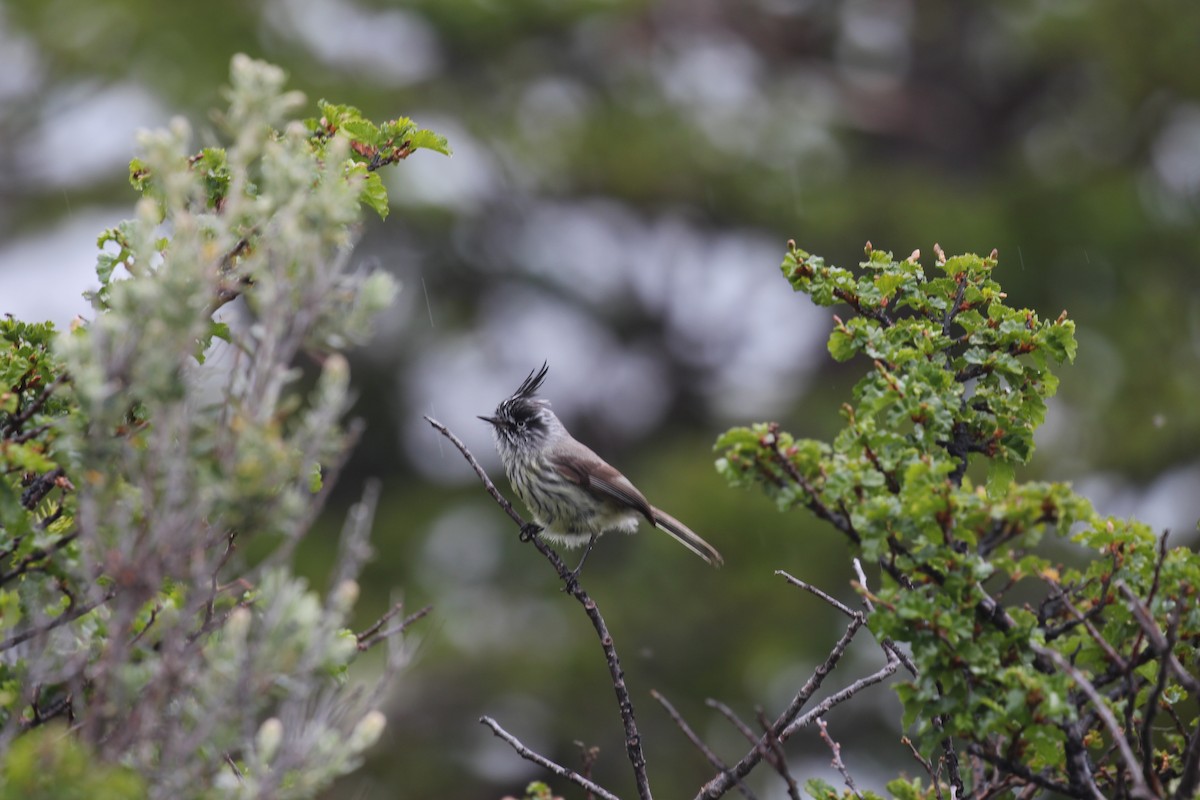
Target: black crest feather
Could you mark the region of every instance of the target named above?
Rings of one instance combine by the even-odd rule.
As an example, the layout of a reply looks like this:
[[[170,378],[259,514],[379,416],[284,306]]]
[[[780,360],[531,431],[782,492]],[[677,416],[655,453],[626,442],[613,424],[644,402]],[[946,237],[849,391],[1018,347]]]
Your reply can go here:
[[[534,396],[544,381],[548,372],[548,362],[544,362],[540,369],[532,370],[514,394],[511,399],[515,400],[519,399],[532,400]]]

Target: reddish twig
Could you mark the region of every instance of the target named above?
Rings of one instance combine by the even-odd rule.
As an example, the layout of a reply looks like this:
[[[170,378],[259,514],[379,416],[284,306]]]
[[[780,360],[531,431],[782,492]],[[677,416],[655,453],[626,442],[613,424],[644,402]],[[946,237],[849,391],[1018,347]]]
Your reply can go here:
[[[930,761],[922,756],[910,739],[906,736],[901,738],[901,742],[908,747],[914,759],[923,767],[930,778],[938,800],[942,800],[943,796],[939,778],[935,772]]]
[[[842,776],[847,788],[857,797],[862,798],[861,793],[857,789],[846,767],[841,758],[840,753],[841,746],[828,733],[826,724],[823,718],[818,718],[816,721],[820,731],[821,738],[827,743],[831,750],[832,754],[832,764]]]

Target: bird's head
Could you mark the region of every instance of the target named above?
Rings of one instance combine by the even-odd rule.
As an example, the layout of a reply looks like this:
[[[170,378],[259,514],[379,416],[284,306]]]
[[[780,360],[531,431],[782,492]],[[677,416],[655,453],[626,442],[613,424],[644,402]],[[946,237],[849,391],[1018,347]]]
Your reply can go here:
[[[498,444],[502,447],[537,446],[547,437],[559,422],[549,407],[549,402],[535,396],[549,370],[545,362],[540,369],[532,371],[514,393],[498,405],[494,415],[478,417],[491,425]]]

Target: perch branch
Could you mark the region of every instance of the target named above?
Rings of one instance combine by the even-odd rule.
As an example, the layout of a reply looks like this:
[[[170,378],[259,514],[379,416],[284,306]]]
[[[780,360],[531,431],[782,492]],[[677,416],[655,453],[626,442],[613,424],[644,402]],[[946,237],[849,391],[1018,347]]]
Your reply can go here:
[[[639,799],[653,800],[647,776],[645,758],[629,692],[624,680],[624,673],[611,636],[594,600],[581,588],[575,576],[554,550],[536,533],[536,526],[531,527],[500,493],[464,443],[444,425],[431,417],[425,416],[426,420],[458,449],[496,502],[521,529],[523,540],[527,540],[550,562],[563,582],[565,591],[581,604],[592,623],[602,646],[613,683],[624,728],[627,755],[634,773]]]

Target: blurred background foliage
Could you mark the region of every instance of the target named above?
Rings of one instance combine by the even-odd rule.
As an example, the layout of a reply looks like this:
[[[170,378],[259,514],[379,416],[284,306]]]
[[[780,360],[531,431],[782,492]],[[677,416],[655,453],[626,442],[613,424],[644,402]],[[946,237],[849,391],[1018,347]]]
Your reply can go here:
[[[205,4],[119,0],[0,0],[0,313],[64,323],[84,313],[98,231],[132,212],[126,171],[135,129],[184,113],[203,130],[235,51],[280,63],[310,99],[355,104],[376,121],[404,114],[450,138],[454,157],[420,154],[387,174],[398,204],[386,222],[369,222],[356,257],[394,271],[405,289],[376,342],[355,354],[355,380],[369,431],[341,482],[346,503],[371,474],[386,481],[360,611],[373,619],[399,586],[410,603],[437,605],[391,704],[391,723],[373,761],[332,796],[498,798],[537,774],[475,722],[487,712],[532,746],[566,763],[578,763],[573,738],[602,747],[596,778],[618,792],[630,790],[617,717],[602,658],[586,622],[420,414],[446,421],[499,478],[485,424],[477,420],[545,358],[552,366],[545,392],[569,427],[727,555],[719,573],[658,535],[605,539],[584,576],[621,648],[645,736],[652,781],[662,796],[687,796],[709,770],[646,694],[660,689],[721,753],[741,754],[743,744],[702,702],[714,695],[750,716],[756,702],[777,710],[837,636],[839,619],[771,575],[777,567],[850,598],[844,545],[831,530],[804,516],[780,517],[763,497],[729,491],[712,469],[711,443],[726,426],[773,417],[800,436],[827,437],[861,364],[834,365],[823,348],[831,317],[790,292],[777,270],[788,238],[844,267],[860,260],[864,241],[896,251],[998,252],[1009,301],[1053,318],[1064,307],[1079,324],[1079,362],[1064,371],[1030,476],[1069,479],[1104,512],[1130,514],[1190,536],[1200,508],[1200,5],[1186,0],[1068,2],[599,0],[214,0]],[[847,764],[868,788],[913,765],[895,739],[896,702],[883,690],[831,718]],[[828,775],[828,752],[816,736],[794,750],[799,775]],[[327,545],[314,541],[304,557],[318,580],[332,560],[339,509],[331,510]],[[879,659],[867,645],[834,676],[845,684]]]

